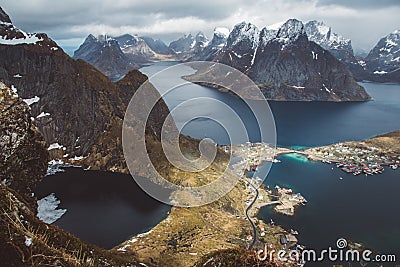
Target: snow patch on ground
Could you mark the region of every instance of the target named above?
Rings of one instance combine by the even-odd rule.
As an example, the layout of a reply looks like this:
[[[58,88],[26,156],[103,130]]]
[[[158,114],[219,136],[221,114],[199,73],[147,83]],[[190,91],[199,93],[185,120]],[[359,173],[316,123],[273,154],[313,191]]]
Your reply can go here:
[[[26,236],[25,237],[25,245],[28,247],[30,247],[32,243],[32,238],[30,238]]]
[[[50,113],[41,112],[36,118],[36,119],[48,116],[50,116]]]
[[[60,204],[60,200],[57,199],[54,193],[51,193],[50,195],[41,199],[37,201],[38,207],[38,211],[37,215],[39,219],[46,223],[50,223],[49,224],[53,223],[63,216],[67,210],[65,209],[57,209],[59,204]]]
[[[46,175],[47,176],[53,175],[59,172],[64,172],[64,169],[62,168],[71,167],[71,165],[62,161],[63,160],[52,160],[48,163],[48,167]]]
[[[385,71],[374,71],[374,74],[382,75],[388,73]]]
[[[138,238],[143,237],[150,234],[152,231],[151,229],[150,231],[136,235],[138,236],[136,237],[140,237]]]
[[[49,151],[55,149],[59,149],[66,150],[66,147],[63,146],[57,143],[52,143],[54,144],[50,144],[50,146],[48,148]]]
[[[13,93],[17,94],[18,92],[16,91],[18,91],[16,87],[13,85],[11,85],[11,89],[13,92]]]
[[[82,160],[83,159],[87,157],[81,156],[76,156],[72,158],[71,159],[71,160],[76,161]]]
[[[4,39],[6,38],[5,36],[1,36],[0,39],[0,44],[6,45],[10,45],[27,44],[35,44],[38,42],[43,41],[43,39],[39,38],[35,35],[27,34],[24,32],[23,31],[24,37],[24,38],[15,39],[15,38],[10,40],[8,39]]]
[[[292,87],[296,89],[305,89],[305,87],[303,86],[298,86],[290,85],[290,87]]]
[[[26,104],[30,106],[35,103],[39,102],[40,98],[41,97],[36,96],[35,97],[27,99],[23,99],[23,100]]]

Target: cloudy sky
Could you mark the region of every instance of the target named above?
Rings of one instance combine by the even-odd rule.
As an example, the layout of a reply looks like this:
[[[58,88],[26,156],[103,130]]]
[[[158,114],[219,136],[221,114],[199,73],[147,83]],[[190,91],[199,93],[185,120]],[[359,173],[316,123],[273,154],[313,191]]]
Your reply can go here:
[[[156,1],[152,0],[70,0],[66,1],[42,0],[0,0],[0,4],[10,16],[16,26],[28,32],[46,32],[63,47],[77,47],[89,33],[96,35],[100,34],[119,35],[125,33],[144,35],[161,38],[168,43],[184,33],[203,31],[207,36],[211,36],[214,28],[220,26],[231,28],[237,23],[244,21],[251,22],[261,28],[267,25],[293,18],[305,21],[314,19],[321,20],[333,28],[333,30],[352,40],[354,48],[368,50],[382,37],[394,30],[400,28],[400,0],[394,0],[254,0],[203,0],[199,1],[183,0]]]

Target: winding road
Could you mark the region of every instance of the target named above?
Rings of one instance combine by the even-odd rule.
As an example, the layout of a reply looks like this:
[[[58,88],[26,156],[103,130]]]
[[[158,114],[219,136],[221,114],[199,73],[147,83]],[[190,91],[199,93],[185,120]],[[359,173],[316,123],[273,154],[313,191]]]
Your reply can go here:
[[[252,249],[256,241],[257,235],[257,233],[256,228],[254,223],[250,217],[248,213],[249,211],[252,207],[257,199],[259,195],[259,192],[257,188],[250,182],[249,181],[250,186],[255,190],[256,194],[255,198],[252,201],[246,209],[246,216],[250,223],[252,227],[253,233],[253,237],[252,242],[249,246],[249,249]]]

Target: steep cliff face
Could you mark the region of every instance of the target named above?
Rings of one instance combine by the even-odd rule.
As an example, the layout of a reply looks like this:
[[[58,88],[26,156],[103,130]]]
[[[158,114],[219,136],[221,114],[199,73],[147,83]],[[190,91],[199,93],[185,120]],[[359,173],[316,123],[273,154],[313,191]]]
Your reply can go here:
[[[85,155],[103,130],[110,117],[121,112],[118,108],[117,95],[116,90],[111,81],[92,66],[81,60],[75,61],[60,50],[52,51],[43,46],[31,45],[8,46],[0,45],[0,56],[2,60],[0,64],[0,77],[3,82],[14,87],[22,98],[32,100],[30,104],[35,124],[43,135],[48,145],[57,144],[64,150],[64,154]]]
[[[60,148],[61,155],[77,156],[86,155],[97,140],[100,133],[104,131],[111,117],[122,114],[121,107],[121,102],[118,97],[117,90],[112,82],[99,71],[84,61],[79,60],[75,61],[63,52],[57,44],[42,33],[43,40],[33,43],[24,43],[25,39],[19,39],[21,44],[0,44],[0,80],[17,91],[18,95],[29,103],[34,123],[43,135],[46,142],[52,148]]]
[[[0,179],[4,185],[6,185],[15,190],[28,201],[31,205],[35,206],[35,199],[31,193],[41,179],[46,174],[48,157],[47,147],[43,139],[31,120],[29,106],[14,92],[4,84],[0,82],[0,148],[1,152],[0,157]]]

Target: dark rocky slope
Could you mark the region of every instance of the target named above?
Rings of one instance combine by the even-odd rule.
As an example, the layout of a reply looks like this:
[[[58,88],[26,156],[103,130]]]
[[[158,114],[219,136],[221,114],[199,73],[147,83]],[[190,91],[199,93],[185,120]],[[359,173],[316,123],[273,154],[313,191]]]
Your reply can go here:
[[[0,179],[4,182],[0,183],[0,261],[2,266],[124,266],[137,264],[136,257],[133,252],[122,255],[114,251],[107,251],[84,242],[55,226],[44,223],[37,218],[34,211],[35,207],[32,190],[39,183],[46,173],[48,154],[42,137],[32,124],[28,105],[10,89],[0,82],[0,145],[2,152],[0,160]]]

